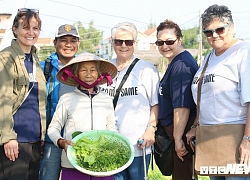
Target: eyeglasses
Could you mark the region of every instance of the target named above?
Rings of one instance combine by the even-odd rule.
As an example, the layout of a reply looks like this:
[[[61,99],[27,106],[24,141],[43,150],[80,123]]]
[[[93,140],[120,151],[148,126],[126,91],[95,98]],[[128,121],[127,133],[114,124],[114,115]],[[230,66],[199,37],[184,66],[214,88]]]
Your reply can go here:
[[[214,32],[217,32],[215,33],[219,35],[224,34],[225,30],[225,28],[229,26],[229,24],[226,24],[226,25],[215,29],[203,30],[203,34],[204,33],[206,37],[212,37]]]
[[[168,40],[164,41],[160,40],[158,40],[154,43],[158,46],[163,46],[165,42],[166,45],[172,45],[176,42],[178,38],[175,40]]]
[[[117,46],[122,46],[123,42],[125,42],[125,45],[128,46],[133,46],[134,40],[124,40],[118,39],[114,39],[114,44]]]
[[[18,8],[18,12],[26,12],[30,11],[35,13],[38,14],[39,12],[39,10],[35,9],[24,8],[20,8],[19,10]]]

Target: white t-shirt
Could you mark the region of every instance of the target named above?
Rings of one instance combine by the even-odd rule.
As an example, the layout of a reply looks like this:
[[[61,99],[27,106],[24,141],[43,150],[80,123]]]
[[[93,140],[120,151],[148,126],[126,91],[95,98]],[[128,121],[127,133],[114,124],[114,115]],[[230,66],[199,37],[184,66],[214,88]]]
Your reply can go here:
[[[247,108],[247,103],[250,102],[250,46],[246,43],[238,39],[237,43],[225,51],[222,55],[218,56],[215,55],[215,51],[212,51],[208,66],[205,72],[201,88],[200,115],[199,121],[201,125],[226,124],[246,124]],[[193,97],[197,104],[197,98],[198,80],[209,55],[207,55],[206,59],[201,68],[197,72],[194,78],[192,85],[192,89]]]
[[[117,121],[118,131],[125,136],[131,141],[134,146],[135,152],[135,156],[142,156],[142,151],[137,146],[137,142],[140,137],[145,131],[149,120],[150,110],[151,106],[158,104],[158,99],[157,95],[158,93],[159,79],[159,75],[158,71],[151,62],[143,60],[139,60],[134,67],[130,73],[125,83],[122,88],[117,104],[115,111],[115,116]],[[101,86],[101,90],[107,92],[110,96],[114,97],[115,93],[115,90],[119,85],[129,66],[128,67],[119,72],[113,80],[113,84],[107,88],[106,84]],[[110,61],[116,65],[116,58]],[[150,148],[147,148],[147,153],[151,153]]]

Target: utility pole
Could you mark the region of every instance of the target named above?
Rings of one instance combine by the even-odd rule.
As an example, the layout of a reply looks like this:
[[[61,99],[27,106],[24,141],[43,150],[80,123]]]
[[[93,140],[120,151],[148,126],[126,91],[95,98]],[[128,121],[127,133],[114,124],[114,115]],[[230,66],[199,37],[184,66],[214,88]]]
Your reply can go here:
[[[202,63],[203,56],[202,55],[202,22],[201,15],[201,11],[199,11],[199,33],[198,37],[199,41],[198,56],[198,60],[197,61],[199,67]]]

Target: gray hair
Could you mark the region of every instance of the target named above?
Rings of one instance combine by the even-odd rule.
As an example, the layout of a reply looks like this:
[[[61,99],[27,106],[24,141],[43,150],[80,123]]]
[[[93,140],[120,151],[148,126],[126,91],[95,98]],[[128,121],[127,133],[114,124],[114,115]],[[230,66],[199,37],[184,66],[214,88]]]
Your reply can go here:
[[[111,36],[112,40],[114,40],[117,32],[119,30],[127,31],[131,33],[132,33],[133,39],[135,42],[137,38],[137,30],[136,26],[132,23],[128,22],[122,22],[120,23],[119,23],[112,28],[111,31]]]
[[[228,7],[224,5],[219,5],[216,4],[209,6],[204,12],[201,17],[202,19],[202,23],[203,31],[208,25],[215,20],[217,20],[221,22],[225,22],[229,24],[229,25],[234,24],[232,17],[231,11],[230,11]]]

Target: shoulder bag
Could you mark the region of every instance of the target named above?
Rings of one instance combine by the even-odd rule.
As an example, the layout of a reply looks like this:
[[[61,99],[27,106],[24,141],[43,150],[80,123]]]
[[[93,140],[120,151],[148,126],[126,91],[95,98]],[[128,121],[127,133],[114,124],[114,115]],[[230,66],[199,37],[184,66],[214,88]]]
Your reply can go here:
[[[173,171],[173,167],[174,145],[174,139],[169,139],[169,138],[163,127],[162,127],[159,122],[157,125],[157,130],[155,133],[155,138],[154,149],[153,154],[155,162],[162,174],[166,176],[170,176],[171,175]]]
[[[243,137],[244,132],[245,124],[217,124],[219,125],[203,126],[197,126],[196,133],[195,158],[195,169],[199,175],[204,175],[217,176],[222,174],[224,176],[226,175],[235,176],[235,174],[228,172],[227,165],[230,164],[236,165],[235,164],[239,163],[239,151],[238,149]],[[196,119],[199,125],[200,104],[201,90],[202,80],[206,69],[208,65],[208,63],[211,53],[210,54],[201,74],[200,79],[198,84],[197,101],[197,114]]]

